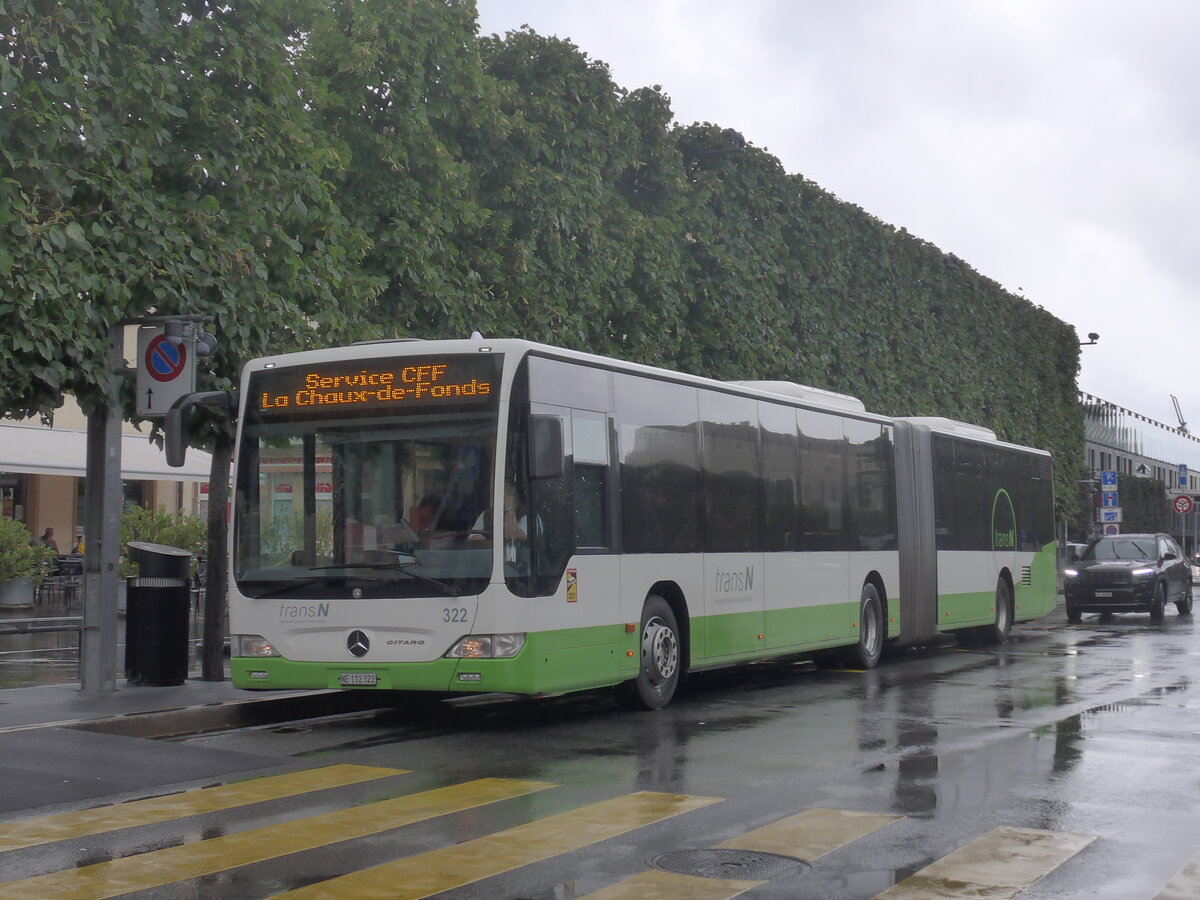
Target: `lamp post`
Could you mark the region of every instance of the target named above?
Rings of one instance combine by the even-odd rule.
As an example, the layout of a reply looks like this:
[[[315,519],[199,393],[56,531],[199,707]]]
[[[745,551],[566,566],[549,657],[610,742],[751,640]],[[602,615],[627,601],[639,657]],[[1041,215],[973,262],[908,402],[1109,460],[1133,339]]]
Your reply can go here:
[[[1089,341],[1083,342],[1079,342],[1079,346],[1087,346],[1096,344],[1098,342],[1100,335],[1094,332],[1090,332],[1087,336]]]

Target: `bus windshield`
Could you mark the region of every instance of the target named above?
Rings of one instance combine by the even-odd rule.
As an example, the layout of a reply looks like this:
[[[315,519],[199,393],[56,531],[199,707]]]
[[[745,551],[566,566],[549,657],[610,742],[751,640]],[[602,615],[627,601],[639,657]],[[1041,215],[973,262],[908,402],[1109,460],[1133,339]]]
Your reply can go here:
[[[383,357],[264,368],[251,374],[245,386],[249,395],[240,436],[233,511],[233,579],[245,596],[326,599],[395,598],[479,593],[488,582],[492,564],[489,506],[494,485],[500,355],[476,353],[443,356]]]
[[[491,573],[491,540],[479,517],[490,504],[496,421],[493,414],[458,414],[319,423],[258,424],[244,429],[235,502],[234,576],[240,590],[249,597],[273,596],[315,598],[455,595],[480,591]]]

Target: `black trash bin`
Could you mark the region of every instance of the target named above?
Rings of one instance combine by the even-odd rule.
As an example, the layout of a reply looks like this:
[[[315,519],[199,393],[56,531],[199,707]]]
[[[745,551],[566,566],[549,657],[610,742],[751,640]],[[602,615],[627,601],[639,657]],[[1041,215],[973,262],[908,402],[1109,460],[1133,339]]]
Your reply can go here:
[[[177,548],[149,542],[129,542],[127,546],[128,559],[139,564],[139,577],[129,579],[127,587],[125,673],[128,684],[153,686],[182,685],[187,677],[188,659],[189,573],[191,552]]]

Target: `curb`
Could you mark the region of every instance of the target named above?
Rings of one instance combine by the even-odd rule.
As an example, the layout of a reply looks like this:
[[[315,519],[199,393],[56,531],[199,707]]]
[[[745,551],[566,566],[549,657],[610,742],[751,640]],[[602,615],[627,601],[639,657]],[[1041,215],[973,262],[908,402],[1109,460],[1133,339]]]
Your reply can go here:
[[[158,739],[178,738],[219,731],[391,707],[395,705],[395,698],[375,692],[330,690],[300,693],[283,697],[225,701],[198,706],[123,715],[115,717],[53,724],[53,726],[127,737]]]

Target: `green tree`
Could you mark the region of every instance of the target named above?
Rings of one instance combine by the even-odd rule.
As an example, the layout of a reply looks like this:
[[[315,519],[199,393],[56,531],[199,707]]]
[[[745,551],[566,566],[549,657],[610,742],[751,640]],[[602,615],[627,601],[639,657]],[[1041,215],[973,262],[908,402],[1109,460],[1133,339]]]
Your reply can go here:
[[[500,145],[508,129],[495,84],[481,69],[473,3],[456,0],[421,0],[402,4],[389,0],[332,0],[317,19],[296,62],[315,121],[350,163],[334,177],[339,207],[372,241],[356,272],[377,290],[372,300],[356,315],[357,338],[414,334],[421,337],[464,337],[497,317],[487,286],[502,263],[499,252],[483,240],[490,212],[481,203],[477,157],[485,148]]]
[[[242,361],[251,356],[349,338],[370,290],[353,265],[364,248],[364,237],[339,212],[328,181],[342,163],[339,153],[312,124],[292,61],[320,0],[264,0],[245,2],[102,0],[14,0],[0,6],[0,310],[7,327],[0,333],[0,406],[7,414],[51,417],[67,391],[91,414],[107,406],[106,332],[113,323],[150,314],[206,313],[214,316],[221,347],[200,371],[202,388],[230,387]],[[203,418],[198,438],[214,450],[212,506],[223,511],[231,439],[230,424]],[[220,648],[216,633],[206,636],[205,677],[219,677]],[[218,528],[209,554],[219,580],[224,543]],[[132,385],[126,386],[125,404],[132,406]],[[209,597],[224,596],[219,583]]]

